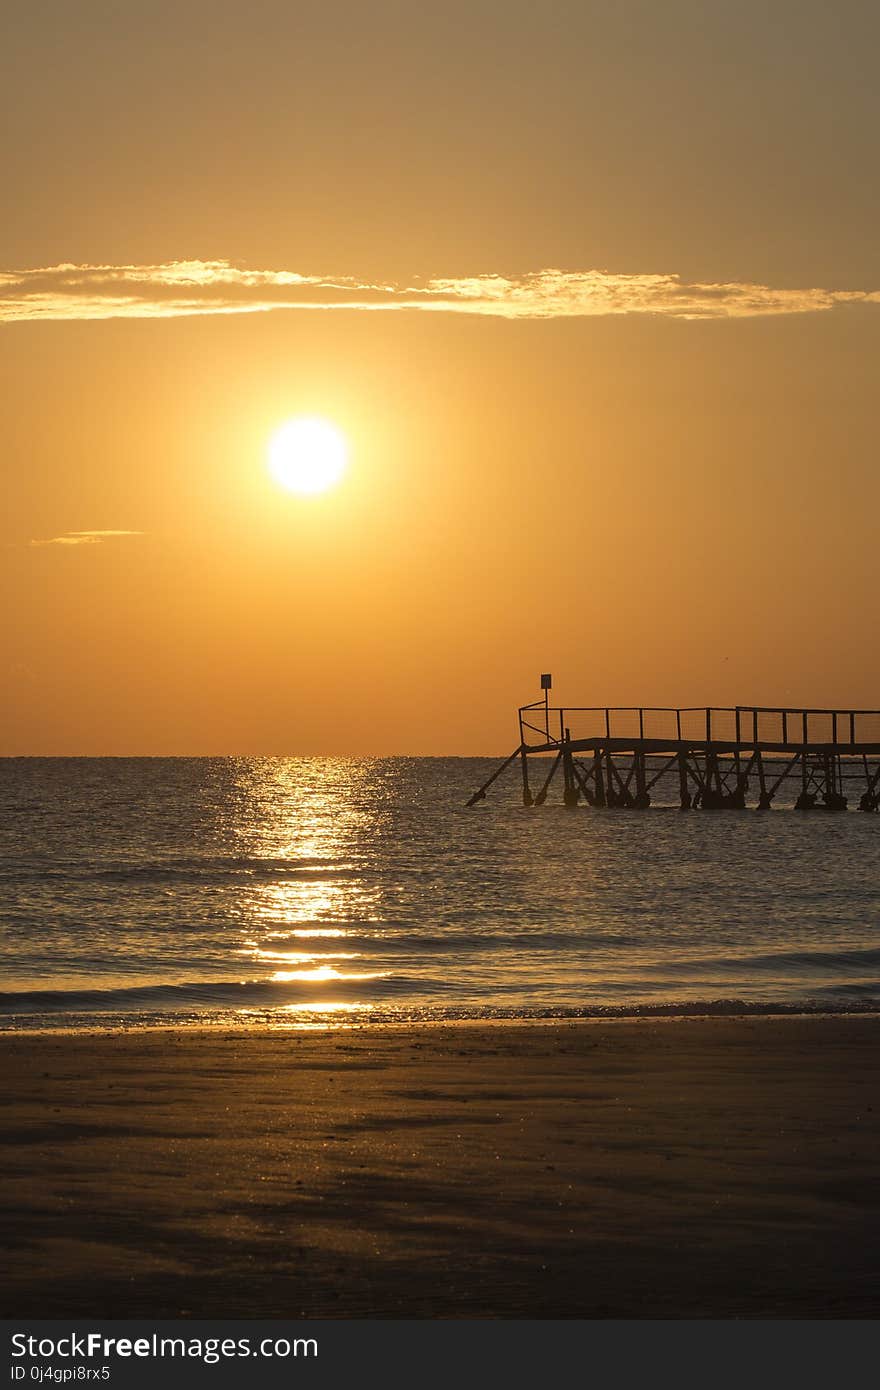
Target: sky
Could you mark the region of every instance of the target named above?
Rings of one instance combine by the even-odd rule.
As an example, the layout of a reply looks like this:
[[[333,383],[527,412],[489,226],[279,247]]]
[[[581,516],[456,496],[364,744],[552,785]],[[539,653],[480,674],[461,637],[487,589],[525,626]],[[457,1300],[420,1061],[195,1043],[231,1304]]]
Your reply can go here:
[[[0,438],[5,504],[0,515],[0,752],[7,754],[506,754],[516,743],[516,705],[539,696],[538,673],[553,671],[555,697],[567,704],[880,706],[880,662],[874,630],[878,565],[877,405],[880,284],[878,8],[859,3],[500,3],[163,3],[30,0],[6,14],[0,57],[0,166],[7,214],[0,224]],[[267,471],[267,442],[279,425],[297,415],[326,417],[348,438],[350,466],[339,486],[314,498],[286,493]]]

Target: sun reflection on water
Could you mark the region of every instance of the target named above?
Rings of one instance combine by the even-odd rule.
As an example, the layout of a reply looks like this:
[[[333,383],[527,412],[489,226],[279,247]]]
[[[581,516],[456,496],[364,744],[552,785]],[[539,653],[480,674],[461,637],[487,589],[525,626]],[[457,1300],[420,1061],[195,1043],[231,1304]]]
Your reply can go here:
[[[307,986],[329,981],[354,982],[385,978],[388,971],[340,970],[336,962],[360,961],[361,951],[321,950],[321,941],[333,944],[374,932],[382,923],[380,888],[367,877],[372,849],[387,814],[376,797],[376,776],[367,763],[333,759],[254,760],[241,766],[239,777],[239,816],[233,830],[242,855],[254,870],[241,887],[237,913],[245,929],[237,954],[251,961],[261,978],[275,984]],[[279,1002],[278,1009],[316,1011],[317,1003]],[[283,949],[286,942],[309,940],[308,950]],[[333,1012],[337,1005],[320,1005],[322,1012]],[[262,971],[271,966],[277,967],[266,976]],[[364,1007],[345,1003],[344,1009]]]
[[[305,964],[317,959],[315,954],[303,952],[271,951],[256,948],[246,953],[257,959],[264,960],[270,963]],[[361,953],[353,952],[322,952],[319,958],[326,960],[349,960],[361,958]]]
[[[348,934],[345,929],[337,928],[322,927],[320,928],[304,928],[294,929],[288,932],[282,931],[271,931],[265,933],[265,940],[307,939],[312,938],[336,938],[343,937]]]
[[[272,1011],[269,1020],[264,1012],[250,1009],[238,1009],[238,1016],[245,1018],[258,1017],[262,1023],[270,1022],[272,1026],[300,1031],[324,1031],[329,1025],[350,1030],[356,1024],[352,1016],[356,1016],[358,1021],[367,1017],[374,1008],[369,1003],[323,1000],[314,1002],[288,1004]]]
[[[304,923],[307,930],[315,930],[310,924],[327,919],[331,921],[356,917],[360,922],[376,920],[377,892],[356,881],[329,881],[315,877],[290,881],[279,881],[254,885],[249,903],[249,909],[255,926],[261,922],[274,925],[281,921],[291,927]]]
[[[283,982],[297,980],[307,981],[344,980],[356,980],[361,981],[388,977],[388,972],[338,972],[333,966],[316,966],[313,970],[287,971],[274,971],[271,977],[273,982]]]

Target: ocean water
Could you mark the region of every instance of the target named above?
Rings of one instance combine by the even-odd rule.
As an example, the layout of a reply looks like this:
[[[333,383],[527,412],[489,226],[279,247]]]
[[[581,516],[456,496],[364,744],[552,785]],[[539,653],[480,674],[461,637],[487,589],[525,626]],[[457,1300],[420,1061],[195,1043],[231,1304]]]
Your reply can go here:
[[[0,1027],[75,1027],[126,1023],[267,1022],[287,1025],[481,1017],[542,1017],[614,1012],[880,1008],[880,814],[800,814],[792,810],[681,813],[670,804],[642,812],[519,806],[516,769],[473,811],[463,804],[496,764],[484,759],[230,759],[5,759],[0,765]]]

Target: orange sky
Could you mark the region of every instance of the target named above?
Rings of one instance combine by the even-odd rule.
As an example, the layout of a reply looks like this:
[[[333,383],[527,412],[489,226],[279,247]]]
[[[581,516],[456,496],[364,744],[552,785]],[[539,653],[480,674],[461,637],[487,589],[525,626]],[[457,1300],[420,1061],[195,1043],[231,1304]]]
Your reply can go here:
[[[514,710],[551,668],[557,696],[572,703],[803,703],[878,706],[876,417],[880,271],[876,234],[877,12],[871,6],[761,5],[552,5],[455,4],[432,16],[411,5],[254,5],[243,28],[239,5],[32,5],[14,19],[2,59],[4,187],[15,190],[16,214],[0,227],[0,353],[4,498],[0,550],[3,592],[0,750],[4,753],[506,753],[515,741]],[[350,472],[332,493],[305,499],[282,492],[266,472],[265,443],[277,424],[297,413],[326,415],[350,438]],[[130,532],[67,545],[57,539],[83,532]]]

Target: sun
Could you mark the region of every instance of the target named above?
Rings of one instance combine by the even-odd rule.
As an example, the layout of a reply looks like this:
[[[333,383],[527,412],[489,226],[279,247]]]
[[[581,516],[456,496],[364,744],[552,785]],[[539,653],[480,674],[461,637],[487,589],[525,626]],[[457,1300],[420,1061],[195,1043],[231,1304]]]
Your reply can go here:
[[[348,446],[344,435],[335,425],[320,417],[298,417],[287,421],[277,429],[270,439],[268,449],[268,464],[270,472],[277,482],[289,490],[303,495],[312,495],[324,492],[340,481],[347,466]]]

